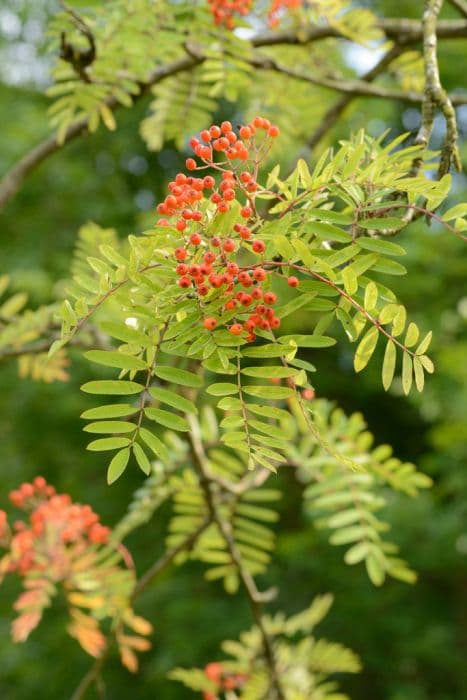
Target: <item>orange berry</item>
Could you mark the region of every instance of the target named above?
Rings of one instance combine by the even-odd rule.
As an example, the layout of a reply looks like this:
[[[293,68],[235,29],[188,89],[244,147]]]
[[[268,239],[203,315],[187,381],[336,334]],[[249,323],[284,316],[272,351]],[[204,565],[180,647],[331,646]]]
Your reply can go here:
[[[273,305],[276,302],[277,298],[276,294],[272,292],[266,292],[263,297],[265,304],[269,305]]]
[[[280,135],[280,131],[278,127],[274,125],[273,125],[269,127],[268,131],[268,135],[273,138],[275,138]]]
[[[194,159],[190,158],[188,158],[185,163],[187,169],[190,170],[195,170],[197,167],[196,161]]]
[[[259,253],[263,253],[265,250],[265,243],[261,240],[255,240],[252,245],[252,248],[254,252]]]
[[[238,323],[235,324],[234,324],[229,328],[229,332],[234,335],[238,336],[242,334],[243,329],[242,325]]]
[[[298,287],[300,283],[299,279],[295,276],[290,276],[289,278],[288,276],[287,282],[290,287],[294,288]]]
[[[217,320],[213,317],[207,317],[203,322],[204,328],[211,331],[215,329],[217,325]]]

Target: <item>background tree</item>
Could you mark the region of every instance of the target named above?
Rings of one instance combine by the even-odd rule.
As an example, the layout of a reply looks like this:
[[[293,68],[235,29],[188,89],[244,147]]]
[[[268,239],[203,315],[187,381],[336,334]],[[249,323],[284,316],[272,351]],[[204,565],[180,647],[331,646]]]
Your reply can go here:
[[[226,119],[245,123],[258,111],[278,123],[282,131],[264,171],[281,161],[283,177],[304,154],[311,171],[325,148],[322,138],[334,142],[364,127],[376,137],[390,124],[393,136],[407,128],[425,137],[430,121],[419,131],[418,108],[422,98],[423,64],[415,50],[423,45],[422,5],[396,8],[413,14],[414,22],[391,20],[382,5],[370,7],[386,20],[374,20],[371,14],[342,14],[339,2],[322,18],[316,6],[301,8],[298,14],[279,15],[280,24],[271,31],[253,21],[260,38],[251,43],[214,25],[201,4],[194,14],[176,14],[188,33],[175,32],[170,3],[154,5],[113,3],[114,17],[98,21],[99,4],[84,10],[76,4],[54,19],[55,47],[73,46],[78,60],[59,63],[57,77],[64,99],[57,107],[65,143],[77,134],[78,142],[62,150],[54,136],[7,175],[1,197],[10,199],[29,170],[60,149],[5,207],[5,266],[13,270],[13,291],[28,289],[32,308],[64,296],[54,281],[67,274],[75,230],[90,218],[127,232],[153,227],[152,200],[156,168],[163,166],[155,199],[163,200],[167,181],[184,166],[166,139],[176,138],[179,149],[194,132]],[[408,278],[391,278],[391,289],[400,295],[421,329],[435,328],[435,356],[438,372],[420,397],[401,398],[397,382],[384,400],[378,383],[382,357],[356,380],[351,368],[352,350],[344,341],[326,351],[302,350],[299,357],[318,363],[319,374],[310,376],[319,395],[337,399],[348,411],[364,409],[379,440],[391,440],[400,456],[420,462],[436,480],[435,490],[413,503],[391,495],[388,517],[405,554],[423,576],[415,589],[392,584],[374,593],[365,587],[362,572],[342,568],[341,555],[329,549],[311,521],[298,515],[301,488],[287,468],[267,480],[283,491],[278,556],[263,584],[279,583],[283,592],[267,608],[293,614],[308,605],[312,594],[333,590],[337,604],[326,622],[325,635],[351,645],[363,658],[367,670],[346,685],[355,697],[365,697],[370,681],[380,697],[463,697],[461,619],[456,627],[456,610],[461,610],[462,492],[461,472],[463,416],[460,331],[463,318],[461,240],[420,219],[395,240],[407,249]],[[6,367],[5,431],[6,490],[40,473],[82,502],[91,502],[105,522],[117,522],[127,505],[129,486],[139,487],[141,475],[130,469],[108,494],[95,460],[83,455],[75,420],[85,401],[71,386],[90,379],[90,365],[79,360],[80,351],[69,347],[74,362],[71,385],[19,385],[10,365]],[[156,652],[144,657],[140,688],[163,689],[164,697],[187,697],[188,691],[162,679],[171,666],[218,658],[218,642],[250,626],[247,608],[235,597],[225,602],[213,585],[200,582],[200,567],[192,563],[145,589],[140,610],[155,623]],[[50,311],[21,316],[21,297],[10,297],[4,315],[3,351],[6,360],[20,355],[21,373],[47,376],[43,363],[35,361],[37,349],[43,354],[58,330]],[[38,648],[45,654],[43,627],[23,647],[6,651],[5,691],[28,694],[48,680],[52,695],[63,696],[69,688],[69,664],[49,678],[42,661],[24,660]],[[12,164],[35,136],[18,130],[45,131],[42,100],[8,87],[7,157]],[[459,104],[455,56],[466,28],[459,3],[438,25],[443,83]],[[163,505],[149,525],[127,538],[140,572],[153,561],[158,547],[161,551],[170,508]],[[82,140],[84,125],[67,126],[67,121],[84,107],[90,127],[100,117],[112,128],[114,98],[131,105],[120,89],[135,95],[135,107],[118,113],[119,130],[111,139],[104,132]],[[362,81],[362,60],[370,54],[350,48],[358,41],[382,42],[381,29],[394,44]],[[302,309],[287,317],[287,334],[309,335],[322,309]],[[64,613],[46,614],[44,625],[56,625],[47,642],[62,651],[64,639]],[[114,235],[92,226],[81,233],[81,249],[95,245],[96,238],[117,245]],[[103,673],[114,693],[128,682],[110,658]],[[83,23],[95,38],[97,60],[84,67],[79,57],[90,45]],[[315,401],[312,415],[322,421],[320,432],[326,442],[333,438],[325,422],[325,405]],[[153,115],[145,117],[144,86],[156,79]],[[135,132],[135,118],[144,118],[142,132],[150,148],[164,148],[159,155],[146,153]],[[349,622],[360,613],[374,619],[377,611],[379,622],[357,630]],[[61,407],[60,417],[43,417],[39,407],[54,400]],[[76,339],[91,348],[106,341],[100,332]],[[450,590],[451,616],[438,604],[439,618],[433,611],[432,600],[445,600]],[[14,21],[10,12],[7,54],[15,48]],[[462,198],[463,179],[455,179],[452,205]],[[73,645],[76,679],[85,666]],[[441,121],[431,143],[442,146],[444,139]],[[425,20],[425,50],[429,53],[432,26]],[[196,611],[191,600],[193,585],[204,605]],[[455,152],[451,118],[451,136],[444,151],[446,158]],[[432,93],[449,119],[443,93]],[[155,47],[149,22],[160,22]],[[415,210],[395,208],[383,217],[411,213]],[[358,138],[342,157],[349,164]],[[63,363],[45,369],[61,377]],[[186,644],[186,628],[200,640]],[[164,489],[157,483],[153,493],[157,503]],[[312,158],[302,149],[306,139],[314,151]],[[345,222],[321,222],[347,231]],[[139,48],[127,56],[120,44]],[[138,222],[133,219],[136,206],[143,210]],[[18,124],[17,113],[32,115]],[[380,614],[383,605],[398,614]],[[18,592],[12,584],[10,602]],[[81,257],[73,270],[82,270]],[[322,127],[336,129],[331,136]],[[192,646],[200,647],[197,660]],[[230,614],[235,603],[239,615]]]

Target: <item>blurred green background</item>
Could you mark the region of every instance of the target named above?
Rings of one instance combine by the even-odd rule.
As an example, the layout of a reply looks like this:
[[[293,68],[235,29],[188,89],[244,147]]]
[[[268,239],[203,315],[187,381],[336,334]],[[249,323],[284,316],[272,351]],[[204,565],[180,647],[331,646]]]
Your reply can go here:
[[[421,328],[434,330],[433,356],[438,370],[421,396],[403,397],[396,384],[388,396],[382,391],[379,373],[381,357],[374,359],[367,371],[357,377],[352,370],[352,348],[345,344],[310,355],[319,369],[314,377],[317,394],[337,401],[347,411],[362,411],[379,442],[390,442],[401,459],[414,461],[436,481],[433,489],[414,502],[394,495],[387,515],[405,555],[419,573],[419,583],[413,587],[392,581],[375,591],[361,569],[345,568],[340,549],[331,547],[298,512],[298,490],[292,481],[284,484],[287,495],[283,502],[277,558],[264,585],[280,580],[282,592],[278,604],[290,613],[302,608],[319,592],[332,591],[337,600],[320,633],[346,644],[361,655],[365,670],[357,677],[343,679],[343,687],[354,700],[463,700],[467,697],[467,493],[466,446],[467,264],[462,241],[420,220],[402,235],[410,275],[396,279],[396,290]],[[32,307],[51,301],[56,283],[66,274],[78,227],[89,220],[117,228],[122,236],[140,230],[153,220],[154,203],[161,198],[167,180],[178,170],[183,158],[169,142],[161,153],[148,153],[137,131],[148,106],[143,100],[135,110],[119,112],[117,134],[102,132],[74,143],[42,165],[1,215],[0,273],[10,272],[14,288],[28,291]],[[110,489],[105,484],[105,465],[86,450],[79,419],[84,400],[78,389],[89,369],[78,361],[73,364],[71,384],[35,384],[18,379],[15,362],[0,364],[0,507],[6,505],[9,490],[39,473],[81,502],[89,502],[107,524],[116,523],[142,478],[135,470]],[[190,697],[188,690],[166,680],[165,673],[176,665],[201,665],[218,657],[218,643],[251,624],[242,596],[227,597],[219,586],[204,582],[201,567],[193,565],[167,572],[140,599],[136,609],[155,623],[154,649],[142,657],[141,673],[134,679],[113,657],[104,674],[111,700],[151,697],[172,700]],[[0,5],[0,173],[48,132],[44,91],[48,79],[48,58],[42,53],[44,24],[56,5],[49,0],[1,0]],[[59,601],[25,645],[13,645],[9,638],[10,607],[18,590],[12,580],[2,586],[0,628],[0,697],[5,699],[66,698],[89,666],[89,660],[66,634]],[[328,138],[329,143],[363,126],[375,136],[389,126],[394,134],[418,129],[418,112],[400,105],[358,99]],[[162,551],[166,513],[162,510],[150,525],[136,532],[128,541],[140,572]],[[441,65],[445,86],[451,90],[462,86],[465,76],[465,43],[442,42]],[[421,16],[422,0],[366,2],[367,6],[390,15]],[[467,199],[467,179],[456,174],[451,196],[452,204]],[[344,55],[361,72],[366,53]],[[467,132],[467,107],[458,112],[461,136]],[[435,122],[434,145],[442,138],[442,122]],[[220,117],[229,117],[233,106],[226,104]],[[301,316],[296,323],[302,330],[308,319]]]

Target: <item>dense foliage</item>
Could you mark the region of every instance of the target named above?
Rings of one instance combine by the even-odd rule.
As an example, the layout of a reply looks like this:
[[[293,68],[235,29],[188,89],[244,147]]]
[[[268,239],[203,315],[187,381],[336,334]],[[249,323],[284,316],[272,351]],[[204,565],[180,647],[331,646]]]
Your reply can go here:
[[[465,38],[465,20],[438,20],[442,1],[426,0],[423,21],[383,18],[369,9],[345,2],[65,2],[49,23],[49,49],[58,56],[49,90],[53,134],[11,169],[0,184],[0,201],[7,206],[25,179],[45,159],[99,126],[117,130],[116,108],[124,105],[122,134],[92,139],[133,139],[135,114],[149,150],[165,152],[170,174],[158,190],[157,214],[149,213],[139,223],[143,234],[120,237],[114,227],[132,216],[126,203],[118,216],[106,208],[114,188],[99,181],[92,217],[100,222],[85,222],[80,205],[73,219],[80,222],[67,279],[45,292],[38,272],[24,281],[44,304],[30,305],[19,280],[2,278],[0,356],[5,361],[17,358],[20,378],[45,382],[31,391],[67,408],[76,441],[76,415],[84,419],[90,454],[85,461],[67,448],[67,461],[76,459],[100,490],[105,466],[109,483],[102,509],[112,517],[130,500],[126,515],[110,531],[89,506],[80,506],[73,499],[93,500],[93,489],[60,475],[60,489],[72,486],[74,496],[58,495],[37,473],[9,495],[13,506],[29,512],[29,520],[15,522],[0,511],[3,574],[19,574],[25,590],[14,604],[13,640],[23,642],[37,625],[61,585],[66,605],[56,612],[60,641],[66,628],[95,662],[72,696],[81,699],[93,686],[102,695],[102,681],[114,644],[128,669],[139,667],[135,652],[148,650],[151,624],[132,611],[171,563],[204,567],[206,581],[221,581],[227,594],[243,590],[252,616],[225,620],[225,632],[212,601],[202,618],[236,640],[221,642],[225,660],[212,662],[218,653],[208,637],[209,657],[195,657],[183,652],[173,665],[201,661],[200,669],[178,667],[168,674],[205,698],[347,698],[337,689],[334,674],[360,672],[360,658],[344,646],[314,635],[333,602],[323,587],[349,599],[347,587],[362,587],[361,575],[347,569],[327,551],[317,533],[341,548],[347,566],[362,564],[375,587],[389,576],[405,583],[415,583],[416,574],[404,557],[422,565],[414,520],[428,524],[436,506],[422,494],[433,481],[410,462],[393,457],[393,449],[373,439],[353,399],[347,413],[321,397],[329,385],[330,398],[336,398],[336,349],[354,397],[378,371],[382,387],[394,397],[424,392],[414,403],[427,419],[449,412],[432,436],[440,447],[440,461],[461,459],[462,401],[457,392],[462,344],[439,350],[442,310],[458,302],[456,282],[462,280],[460,263],[440,268],[439,275],[451,275],[453,297],[425,284],[417,265],[443,265],[441,250],[455,257],[465,238],[467,205],[449,201],[452,168],[461,168],[455,107],[467,101],[462,93],[445,91],[439,79],[436,33],[440,40]],[[376,135],[361,113],[351,134],[338,120],[355,97],[414,103],[422,109],[418,132]],[[360,78],[351,76],[346,60],[346,41],[364,45],[378,56],[375,65]],[[428,470],[454,500],[463,487],[427,460]],[[427,354],[433,335],[427,323],[432,308],[436,355],[447,386],[429,377],[436,368]],[[433,121],[438,110],[446,127],[439,150],[431,150]],[[313,547],[323,563],[317,583],[302,558]],[[343,136],[330,149],[320,143],[335,124]],[[341,639],[355,649],[361,633],[350,626]],[[366,372],[350,384],[348,344],[353,344],[353,370]],[[143,175],[148,162],[138,155],[128,171]],[[152,637],[156,651],[158,607],[143,612],[156,625]],[[137,102],[150,90],[154,98],[143,116]],[[190,151],[184,165],[167,147]],[[49,435],[60,431],[53,414],[47,418]],[[44,384],[72,380],[56,393]],[[420,447],[411,451],[394,433],[405,454],[420,455]],[[149,568],[137,577],[139,552]],[[175,691],[168,680],[158,686],[166,696]],[[302,612],[286,594],[292,584]],[[189,618],[182,608],[177,624],[183,628]],[[390,437],[376,416],[375,432]],[[448,326],[454,341],[460,322]],[[400,497],[419,497],[419,506]],[[396,687],[382,691],[396,698]]]

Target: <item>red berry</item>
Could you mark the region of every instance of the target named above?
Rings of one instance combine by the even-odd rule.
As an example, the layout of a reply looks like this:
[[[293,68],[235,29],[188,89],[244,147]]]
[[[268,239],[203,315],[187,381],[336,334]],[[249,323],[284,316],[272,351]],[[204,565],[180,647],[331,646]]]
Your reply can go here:
[[[269,305],[273,305],[276,302],[277,298],[276,294],[272,292],[266,292],[263,297],[265,304]]]
[[[195,211],[193,212],[192,213],[192,217],[191,217],[193,221],[200,222],[202,219],[202,213],[199,211]]]
[[[232,125],[230,121],[223,121],[221,124],[221,131],[224,133],[228,133],[226,132],[232,131]]]
[[[228,202],[224,201],[221,201],[218,205],[218,211],[221,213],[225,213],[229,210],[229,206]]]
[[[196,161],[194,159],[190,158],[188,158],[185,163],[187,169],[190,170],[195,170],[197,167]]]
[[[254,252],[259,253],[263,253],[265,250],[265,243],[261,240],[255,240],[252,245],[252,248]]]
[[[191,244],[196,246],[200,245],[202,241],[202,237],[197,233],[192,233],[189,239],[189,240]]]
[[[176,229],[181,232],[185,230],[187,225],[186,222],[182,219],[181,219],[176,222]]]
[[[271,328],[275,329],[279,327],[281,324],[281,322],[279,318],[278,317],[274,317],[270,320],[270,324]]]
[[[206,176],[203,181],[204,188],[211,189],[214,187],[215,183],[215,182],[214,178],[210,176]]]
[[[233,252],[235,249],[235,241],[229,238],[224,241],[223,248],[224,252]]]
[[[201,296],[206,296],[209,292],[210,291],[208,286],[204,284],[200,284],[198,287],[198,294]]]
[[[243,183],[247,183],[252,180],[252,175],[247,171],[243,171],[240,175],[240,179]]]
[[[229,329],[230,333],[237,336],[241,334],[243,330],[243,328],[241,324],[235,323],[237,324],[233,324]]]
[[[289,278],[288,276],[287,282],[290,287],[294,288],[298,287],[300,283],[299,279],[295,276],[290,276]]]
[[[202,140],[207,143],[209,143],[210,142],[212,137],[209,131],[205,130],[203,130],[200,135]]]
[[[217,236],[213,236],[211,240],[211,245],[214,247],[220,247],[222,242],[220,238]]]
[[[235,300],[231,299],[225,305],[225,309],[230,310],[232,310],[236,308],[236,304],[237,305]]]
[[[177,260],[184,260],[187,256],[187,251],[186,249],[182,247],[178,247],[175,251],[175,256]]]
[[[250,128],[247,126],[242,126],[239,131],[239,133],[242,139],[246,139],[250,138],[252,134]]]
[[[247,206],[246,206],[242,208],[240,212],[241,216],[246,219],[250,218],[252,211],[251,207]]]
[[[216,259],[216,255],[211,251],[209,251],[205,253],[203,257],[205,262],[208,264],[212,264]]]
[[[182,276],[178,281],[178,285],[183,288],[187,288],[191,286],[191,282],[190,278],[186,276]]]
[[[258,287],[256,287],[252,290],[251,294],[252,298],[256,300],[258,300],[262,298],[263,294],[262,290]]]
[[[185,263],[181,263],[176,267],[176,271],[178,275],[185,275],[188,273],[189,269],[188,265],[184,264]]]
[[[250,239],[252,234],[251,233],[250,229],[247,227],[243,226],[241,229],[240,233],[240,237],[244,240],[246,240]]]
[[[232,275],[237,275],[239,270],[239,268],[237,264],[233,262],[229,262],[227,265],[227,271]]]
[[[273,125],[269,127],[268,131],[268,135],[273,138],[275,138],[280,135],[280,131],[278,127],[274,125]]]
[[[262,268],[256,268],[253,273],[253,276],[256,281],[261,282],[265,280],[267,276],[267,272]]]
[[[204,327],[208,330],[213,330],[216,328],[217,324],[217,320],[213,317],[207,317],[204,321],[203,323]]]
[[[212,125],[209,130],[210,134],[212,137],[213,138],[219,138],[219,137],[221,134],[221,129],[216,125]]]

